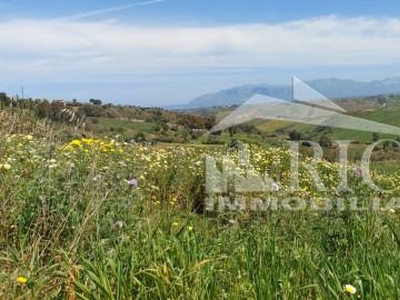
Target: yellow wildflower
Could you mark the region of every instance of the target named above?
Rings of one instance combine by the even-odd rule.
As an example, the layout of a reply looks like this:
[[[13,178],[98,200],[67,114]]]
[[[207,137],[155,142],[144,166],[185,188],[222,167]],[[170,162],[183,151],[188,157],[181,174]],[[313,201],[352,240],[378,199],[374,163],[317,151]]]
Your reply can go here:
[[[18,283],[23,285],[27,283],[28,279],[28,278],[23,276],[19,276],[18,275],[17,280]]]
[[[80,147],[82,147],[82,142],[80,140],[74,139],[76,140],[72,140],[70,143],[70,145]]]
[[[9,170],[11,169],[11,165],[7,163],[3,164],[0,164],[0,169]]]
[[[345,292],[352,295],[355,294],[356,294],[357,290],[354,286],[350,284],[346,284],[344,287],[344,292]]]

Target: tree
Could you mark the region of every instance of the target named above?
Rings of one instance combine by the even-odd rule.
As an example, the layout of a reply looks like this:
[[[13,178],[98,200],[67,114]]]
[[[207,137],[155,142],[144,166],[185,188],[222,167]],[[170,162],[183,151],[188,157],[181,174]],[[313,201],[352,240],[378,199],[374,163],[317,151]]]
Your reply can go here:
[[[373,134],[373,142],[377,142],[378,141],[380,137],[379,138],[379,133],[375,132]]]
[[[2,92],[0,94],[0,105],[1,107],[8,106],[10,103],[11,99],[9,99],[6,93]]]
[[[144,142],[146,141],[146,137],[144,133],[142,132],[138,132],[140,133],[137,133],[134,137],[135,142]]]
[[[328,134],[323,134],[320,138],[319,142],[320,146],[326,148],[330,148],[332,146],[332,142],[330,138],[326,135]]]
[[[91,105],[86,103],[81,107],[82,111],[83,114],[88,117],[102,117],[104,113],[102,108],[100,106],[96,105]]]
[[[239,129],[237,126],[231,126],[233,127],[229,127],[228,130],[229,134],[231,138],[237,133],[238,133]]]
[[[0,102],[8,101],[9,99],[6,93],[2,92],[0,92]]]
[[[185,114],[180,117],[178,121],[178,124],[185,126],[191,129],[201,129],[205,127],[204,121],[202,117],[200,116],[188,114]]]
[[[252,124],[240,124],[242,125],[238,125],[240,131],[249,134],[261,134],[260,130],[254,125]]]
[[[102,101],[98,99],[90,99],[90,101],[88,101],[94,105],[102,105]]]
[[[36,112],[38,117],[41,118],[51,118],[52,116],[52,109],[51,104],[46,100],[42,100],[44,101],[40,101],[36,106]]]
[[[295,141],[301,140],[302,136],[301,133],[295,130],[293,130],[289,132],[289,136],[290,140]]]
[[[215,115],[208,115],[210,116],[206,116],[204,120],[204,126],[207,130],[211,130],[216,124],[216,119]]]

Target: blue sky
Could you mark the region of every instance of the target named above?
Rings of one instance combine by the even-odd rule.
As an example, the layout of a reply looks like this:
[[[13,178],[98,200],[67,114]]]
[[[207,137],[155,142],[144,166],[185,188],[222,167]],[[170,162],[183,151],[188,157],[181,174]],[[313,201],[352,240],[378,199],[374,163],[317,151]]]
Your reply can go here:
[[[146,7],[128,9],[124,11],[101,16],[97,18],[118,17],[123,16],[126,21],[139,21],[164,22],[170,23],[175,20],[199,23],[207,22],[216,23],[278,22],[333,14],[350,17],[365,16],[395,17],[400,15],[400,4],[397,0],[386,1],[344,0],[326,1],[316,0],[298,1],[290,0],[272,1],[258,0],[254,1],[238,0],[233,1],[221,0],[170,0]],[[25,16],[35,18],[53,18],[106,8],[134,3],[136,1],[117,1],[93,0],[82,1],[74,0],[66,1],[40,0],[36,1],[26,0],[8,0],[0,2],[3,13],[2,18]]]
[[[306,79],[336,77],[363,80],[381,79],[400,75],[400,3],[396,1],[288,1],[209,1],[186,0],[144,1],[56,1],[0,0],[0,39],[5,47],[1,47],[0,60],[3,70],[0,74],[0,91],[16,94],[23,85],[27,96],[34,97],[76,99],[83,101],[93,97],[106,101],[142,105],[164,105],[186,102],[202,94],[238,85],[256,83],[288,83],[293,75]]]

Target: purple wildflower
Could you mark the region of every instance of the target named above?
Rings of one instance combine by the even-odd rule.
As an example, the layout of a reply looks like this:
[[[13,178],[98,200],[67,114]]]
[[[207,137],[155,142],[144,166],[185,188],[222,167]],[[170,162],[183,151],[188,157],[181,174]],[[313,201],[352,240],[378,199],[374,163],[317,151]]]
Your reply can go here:
[[[362,171],[359,167],[355,167],[353,170],[353,173],[356,178],[360,178],[362,175]]]
[[[130,179],[132,180],[127,181],[128,185],[134,188],[138,187],[138,180],[135,178]]]
[[[280,189],[280,187],[277,183],[273,182],[270,187],[270,190],[273,192],[278,192]]]

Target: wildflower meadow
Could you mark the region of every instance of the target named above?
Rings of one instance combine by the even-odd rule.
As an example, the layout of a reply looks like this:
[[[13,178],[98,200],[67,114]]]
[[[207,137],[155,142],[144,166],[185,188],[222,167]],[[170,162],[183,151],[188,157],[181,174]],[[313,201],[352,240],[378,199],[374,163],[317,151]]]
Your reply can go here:
[[[278,209],[258,211],[234,209],[212,211],[205,208],[206,190],[206,157],[212,157],[218,167],[224,159],[241,169],[239,150],[227,150],[226,145],[147,145],[127,143],[115,137],[83,137],[59,138],[58,129],[36,127],[20,128],[3,127],[0,139],[0,264],[0,299],[283,299],[400,299],[400,255],[399,214],[394,199],[400,195],[400,171],[385,172],[385,167],[377,167],[371,171],[372,180],[386,192],[371,189],[362,181],[357,164],[349,164],[347,170],[349,190],[338,191],[339,167],[337,163],[322,160],[315,163],[326,189],[319,191],[305,165],[313,158],[301,157],[299,164],[299,189],[290,189],[290,149],[284,145],[266,146],[247,144],[249,168],[257,174],[266,174],[277,182],[263,195],[284,201],[288,196],[301,197],[322,205],[325,199],[339,197],[346,202],[340,209],[320,210],[307,207],[293,210]],[[354,210],[346,204],[348,199],[357,199],[359,209]],[[377,199],[394,205],[376,207],[371,204]]]

